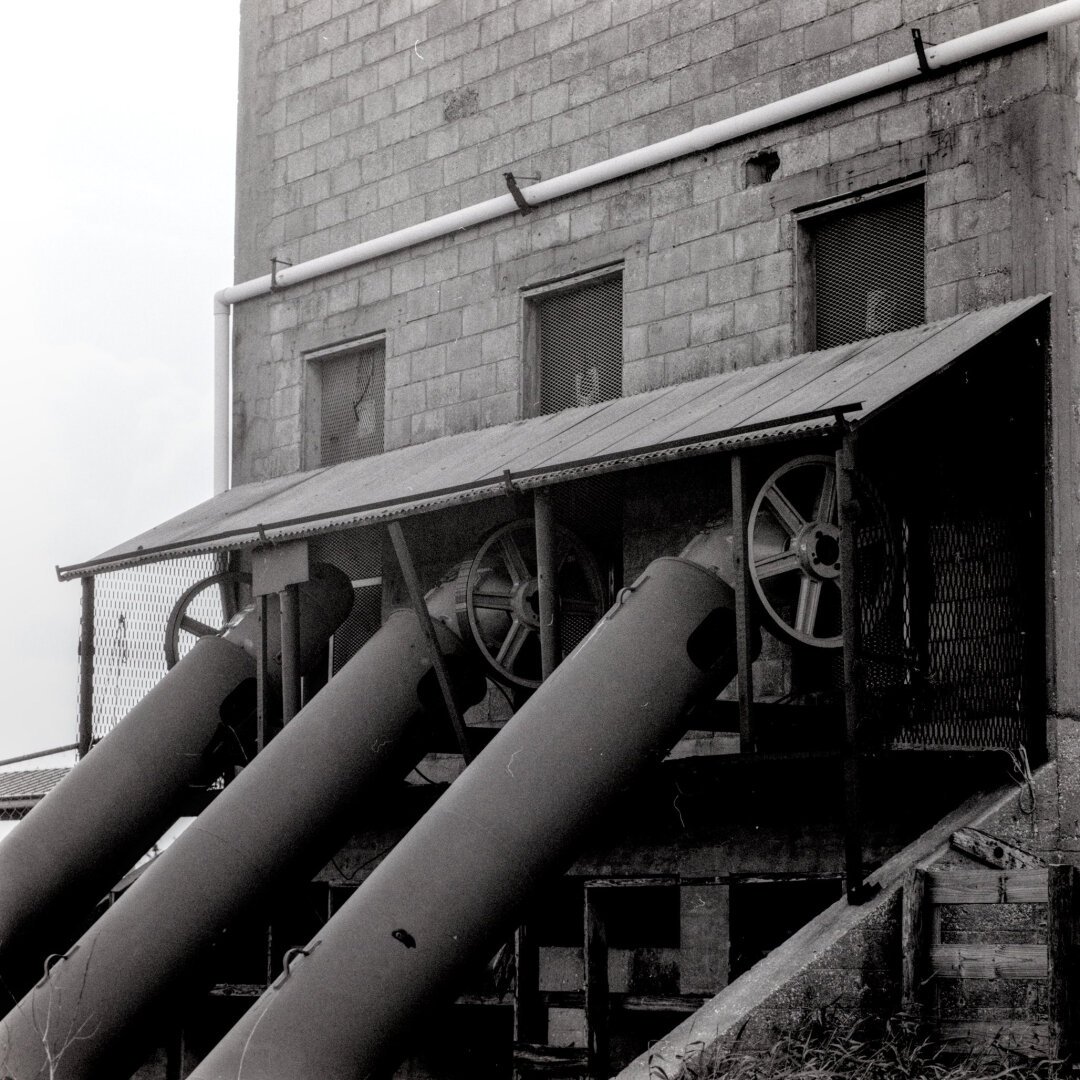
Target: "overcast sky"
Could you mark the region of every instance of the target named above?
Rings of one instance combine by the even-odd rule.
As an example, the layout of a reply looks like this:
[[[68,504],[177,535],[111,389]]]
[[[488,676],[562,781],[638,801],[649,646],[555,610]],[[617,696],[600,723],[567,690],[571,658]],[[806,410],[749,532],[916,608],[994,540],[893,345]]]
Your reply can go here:
[[[12,4],[5,12],[5,55],[0,74],[5,149],[0,188],[4,217],[0,255],[0,301],[4,308],[4,393],[2,514],[3,624],[0,640],[0,758],[75,741],[79,584],[57,582],[54,567],[85,560],[212,494],[212,294],[231,280],[238,0],[186,0],[182,5],[130,0],[60,0],[50,5]]]

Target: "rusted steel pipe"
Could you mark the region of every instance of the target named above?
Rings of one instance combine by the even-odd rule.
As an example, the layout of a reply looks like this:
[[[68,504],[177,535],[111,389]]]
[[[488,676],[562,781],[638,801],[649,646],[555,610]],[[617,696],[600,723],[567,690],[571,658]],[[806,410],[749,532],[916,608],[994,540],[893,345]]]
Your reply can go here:
[[[64,952],[105,892],[150,848],[176,819],[191,788],[209,783],[222,762],[218,751],[237,737],[229,727],[247,721],[253,709],[257,616],[248,608],[218,637],[204,637],[96,747],[0,842],[0,979],[9,1005],[40,974],[46,954]],[[347,576],[333,567],[321,567],[301,594],[303,654],[309,659],[349,612],[353,594]]]
[[[81,1032],[57,1057],[53,1080],[91,1080],[129,1075],[161,1021],[175,1016],[175,1003],[182,988],[196,975],[206,951],[223,929],[251,915],[283,889],[311,879],[347,838],[377,784],[403,777],[429,747],[433,715],[424,707],[441,699],[431,691],[431,663],[426,640],[415,613],[403,610],[393,613],[383,627],[237,777],[78,942],[76,951],[59,962],[0,1024],[0,1070],[21,1078],[39,1076],[47,1061],[44,1039],[31,1018],[51,1012],[56,1054],[69,1032]],[[443,649],[452,655],[462,653],[462,642],[439,621],[437,627]],[[484,681],[478,670],[461,704],[471,704],[482,696]],[[446,613],[453,613],[452,587],[446,587]]]
[[[393,1064],[423,1008],[452,995],[462,974],[502,940],[537,887],[567,868],[597,817],[666,753],[682,734],[688,709],[705,695],[714,694],[735,675],[735,626],[732,590],[714,573],[686,559],[664,558],[654,562],[460,777],[194,1072],[190,1080],[235,1080],[240,1075],[261,1080],[354,1080]]]

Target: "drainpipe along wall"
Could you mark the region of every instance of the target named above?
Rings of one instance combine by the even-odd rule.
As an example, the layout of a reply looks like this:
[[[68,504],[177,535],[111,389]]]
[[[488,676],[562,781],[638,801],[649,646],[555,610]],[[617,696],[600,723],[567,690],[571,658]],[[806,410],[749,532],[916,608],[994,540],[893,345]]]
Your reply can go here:
[[[520,193],[533,207],[806,116],[812,113],[916,78],[923,74],[918,54],[914,53],[647,146],[525,187]],[[215,333],[214,481],[216,494],[229,487],[231,388],[231,306],[279,289],[370,261],[518,211],[516,199],[509,193],[281,270],[273,280],[270,274],[221,289],[214,297]],[[1080,19],[1080,0],[1066,0],[925,49],[926,72],[960,63],[1031,38]]]

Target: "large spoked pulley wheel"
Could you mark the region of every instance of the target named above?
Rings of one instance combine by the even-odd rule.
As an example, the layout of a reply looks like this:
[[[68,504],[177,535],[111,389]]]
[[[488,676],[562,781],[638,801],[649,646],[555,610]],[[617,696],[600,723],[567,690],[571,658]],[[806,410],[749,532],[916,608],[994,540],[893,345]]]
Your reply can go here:
[[[533,519],[520,519],[498,528],[485,539],[471,562],[461,564],[456,585],[456,611],[461,634],[471,637],[497,680],[530,689],[541,685],[540,623],[535,532]],[[599,566],[585,545],[569,530],[557,525],[554,531],[554,588],[560,659],[564,658],[600,619],[606,609],[603,581]]]
[[[238,585],[251,585],[251,574],[237,571],[224,571],[200,580],[183,592],[174,605],[167,619],[164,646],[167,669],[172,669],[191,646],[192,640],[223,633],[231,615],[224,600],[226,586],[234,589]],[[218,595],[214,599],[205,594],[214,589]],[[198,612],[204,616],[199,618],[194,612]]]
[[[763,484],[752,505],[748,522],[751,578],[758,597],[777,632],[792,642],[822,648],[836,649],[843,645],[841,597],[841,552],[835,459],[828,455],[808,455],[791,460],[774,471]],[[876,595],[891,587],[893,565],[890,530],[884,505],[864,481],[859,485],[864,517],[859,526],[858,554],[860,593],[864,580]]]

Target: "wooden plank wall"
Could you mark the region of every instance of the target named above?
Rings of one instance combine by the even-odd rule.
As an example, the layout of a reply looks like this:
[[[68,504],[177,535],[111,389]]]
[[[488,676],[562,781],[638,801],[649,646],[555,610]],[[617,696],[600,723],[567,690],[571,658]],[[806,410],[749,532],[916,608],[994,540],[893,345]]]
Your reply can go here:
[[[1080,915],[1076,869],[1068,866],[1000,870],[969,868],[935,871],[912,869],[905,883],[902,921],[903,999],[906,1010],[919,1010],[947,1041],[958,1049],[991,1045],[1037,1057],[1068,1057],[1076,1047],[1080,1004],[1077,986],[1077,920]],[[951,921],[943,909],[955,906],[966,930],[953,940],[943,940],[942,924]],[[1028,905],[1003,921],[990,905]],[[969,1002],[970,1016],[955,1007]],[[946,998],[953,1003],[947,1011],[941,1007]],[[989,980],[998,980],[997,988],[988,987]]]

